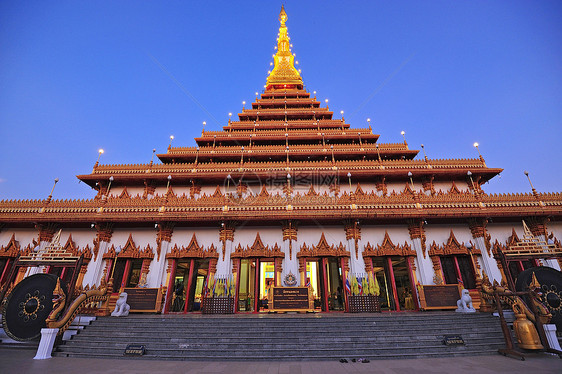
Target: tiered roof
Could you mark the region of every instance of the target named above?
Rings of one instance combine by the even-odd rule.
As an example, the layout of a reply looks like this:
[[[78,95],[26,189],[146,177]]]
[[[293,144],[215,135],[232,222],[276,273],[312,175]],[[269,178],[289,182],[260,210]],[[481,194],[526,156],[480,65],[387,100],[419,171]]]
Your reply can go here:
[[[129,165],[95,165],[92,173],[77,177],[100,192],[95,199],[78,201],[9,201],[0,203],[0,221],[23,222],[84,220],[140,221],[167,220],[196,222],[223,219],[242,219],[286,218],[324,220],[338,220],[344,215],[375,219],[395,219],[433,217],[464,219],[469,216],[483,216],[518,217],[522,215],[561,215],[562,200],[559,194],[507,195],[486,195],[479,186],[502,171],[498,168],[488,168],[483,159],[414,159],[420,151],[409,149],[407,142],[392,144],[378,142],[379,138],[370,128],[353,128],[342,118],[334,118],[333,112],[305,90],[299,71],[295,67],[286,26],[287,16],[282,8],[275,66],[267,78],[265,90],[248,108],[244,108],[235,121],[229,120],[221,131],[205,131],[196,139],[197,147],[169,147],[166,153],[157,155],[161,163]],[[285,179],[289,174],[308,176],[330,176],[330,183],[348,183],[348,175],[353,175],[354,193],[340,193],[337,186],[331,186],[332,195],[316,193],[312,184],[307,194],[291,193],[291,189],[273,191],[264,186],[259,194],[224,194],[218,187],[213,194],[175,196],[173,186],[191,186],[192,193],[196,186],[214,186],[225,184],[226,180],[262,181],[270,177]],[[143,196],[131,196],[125,191],[118,197],[107,197],[107,189],[110,179],[113,186],[152,187],[172,185],[166,194],[149,199],[146,192]],[[453,181],[451,191],[435,191],[433,181]],[[402,193],[386,193],[386,182],[404,186]],[[360,183],[376,184],[377,193],[360,189]],[[471,191],[460,192],[454,181],[465,181]],[[423,184],[423,190],[413,191],[411,181]]]

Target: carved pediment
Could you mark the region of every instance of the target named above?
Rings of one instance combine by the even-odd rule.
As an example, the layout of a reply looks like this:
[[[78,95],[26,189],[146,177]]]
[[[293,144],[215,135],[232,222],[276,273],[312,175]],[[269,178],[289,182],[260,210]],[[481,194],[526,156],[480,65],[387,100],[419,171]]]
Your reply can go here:
[[[402,246],[393,244],[393,243],[389,236],[388,231],[385,231],[385,235],[381,244],[374,247],[368,242],[364,248],[363,255],[364,258],[368,257],[391,256],[416,256],[416,253],[406,241]]]
[[[14,258],[20,255],[20,247],[19,243],[15,238],[15,234],[13,234],[10,240],[6,246],[2,246],[0,249],[0,257],[9,257]]]
[[[453,230],[451,230],[450,235],[446,243],[440,246],[435,243],[435,241],[431,244],[429,254],[431,256],[437,256],[458,255],[460,254],[465,255],[469,255],[470,253],[468,249],[464,243],[459,243],[454,234]],[[480,250],[473,247],[472,253],[476,254],[480,254]]]
[[[284,258],[284,254],[278,244],[276,243],[270,249],[269,245],[265,246],[258,232],[252,246],[243,247],[239,244],[236,248],[234,252],[231,256],[231,258],[246,258],[253,257],[276,258],[274,257]]]
[[[209,248],[205,249],[204,247],[199,245],[195,233],[194,233],[187,247],[180,247],[176,244],[166,256],[166,258],[218,258],[218,253],[216,248],[212,243]]]
[[[297,254],[297,258],[304,257],[350,257],[350,253],[340,241],[339,245],[329,245],[323,232],[318,244],[316,246],[312,245],[311,247],[307,246],[306,243],[303,244],[300,250]]]

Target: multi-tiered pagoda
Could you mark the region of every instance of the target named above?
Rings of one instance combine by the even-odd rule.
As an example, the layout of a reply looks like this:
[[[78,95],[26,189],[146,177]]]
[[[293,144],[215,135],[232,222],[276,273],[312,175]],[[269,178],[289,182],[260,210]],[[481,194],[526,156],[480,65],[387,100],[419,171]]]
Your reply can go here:
[[[349,310],[348,295],[358,292],[368,294],[375,281],[383,310],[419,309],[420,305],[419,289],[424,285],[462,283],[465,288],[477,291],[484,277],[502,282],[531,266],[547,265],[560,270],[557,259],[520,259],[502,262],[498,254],[515,246],[523,236],[523,219],[534,237],[546,246],[559,250],[562,233],[562,193],[487,194],[481,186],[503,170],[487,166],[483,157],[472,159],[428,159],[404,143],[381,143],[371,128],[352,128],[342,115],[337,119],[327,105],[306,90],[295,64],[286,25],[287,15],[282,8],[274,69],[270,72],[263,92],[220,131],[203,131],[195,147],[169,147],[166,153],[157,155],[161,162],[132,165],[94,165],[93,172],[77,177],[97,191],[95,198],[83,200],[0,201],[0,282],[8,289],[7,278],[15,259],[46,247],[61,228],[60,245],[69,253],[84,258],[75,287],[93,286],[113,277],[114,293],[125,288],[158,288],[163,290],[164,312],[199,311],[202,299],[213,295],[233,297],[236,312],[267,310],[270,287],[309,286],[317,311]],[[38,271],[54,273],[70,281],[73,271],[53,266],[19,268],[15,281]]]

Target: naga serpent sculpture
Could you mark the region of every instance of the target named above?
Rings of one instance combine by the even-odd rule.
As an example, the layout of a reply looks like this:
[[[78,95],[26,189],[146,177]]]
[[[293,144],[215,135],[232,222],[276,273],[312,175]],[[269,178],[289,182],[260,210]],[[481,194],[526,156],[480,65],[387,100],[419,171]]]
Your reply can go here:
[[[514,294],[505,284],[500,285],[495,279],[492,286],[486,274],[484,272],[482,282],[482,294],[483,298],[490,302],[494,303],[494,295],[495,291],[507,294]],[[523,299],[516,295],[499,295],[500,301],[512,307],[512,309],[523,312],[528,319],[533,322],[536,323],[535,315],[523,300]],[[539,320],[544,324],[550,323],[552,316],[548,309],[536,296],[532,294],[530,300],[536,308]],[[538,283],[533,276],[533,280],[529,286],[530,290],[534,291]]]
[[[47,328],[59,328],[57,335],[60,335],[68,329],[82,305],[90,302],[105,301],[108,296],[108,291],[112,289],[112,278],[107,285],[104,280],[97,289],[96,288],[82,292],[73,302],[66,311],[64,315],[57,320],[57,316],[63,311],[66,304],[66,296],[60,285],[60,279],[57,279],[57,283],[53,292],[53,308],[46,320]]]

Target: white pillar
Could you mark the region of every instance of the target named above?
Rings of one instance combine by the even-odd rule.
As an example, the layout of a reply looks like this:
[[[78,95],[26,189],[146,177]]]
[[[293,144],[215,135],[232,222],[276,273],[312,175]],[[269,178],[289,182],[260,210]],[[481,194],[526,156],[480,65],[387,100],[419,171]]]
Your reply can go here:
[[[55,340],[57,336],[59,329],[57,328],[41,328],[41,339],[37,351],[36,355],[33,359],[47,359],[51,358],[51,353],[53,349]]]
[[[351,238],[347,240],[347,247],[350,254],[350,273],[352,274],[361,276],[366,273],[364,260],[362,256],[362,240],[360,239],[357,240],[358,250],[356,257],[355,244],[355,239]]]
[[[167,261],[166,256],[171,245],[169,241],[162,240],[160,246],[160,257],[158,258],[157,252],[150,265],[147,279],[148,287],[158,288],[162,286],[163,282],[165,282],[165,273]]]
[[[433,280],[434,274],[433,264],[427,252],[424,257],[421,238],[415,238],[411,239],[413,247],[416,252],[417,267],[418,277],[419,282],[423,285],[433,285]]]
[[[473,238],[475,246],[481,253],[480,263],[482,266],[482,268],[487,275],[492,284],[495,279],[501,284],[502,277],[496,261],[493,256],[489,255],[486,247],[484,237],[477,237]]]
[[[222,247],[219,251],[219,258],[217,262],[217,268],[215,278],[223,278],[229,276],[232,272],[232,268],[230,258],[232,252],[233,246],[233,242],[229,240],[226,240],[224,259],[222,253]]]
[[[103,256],[106,253],[109,246],[109,243],[105,241],[99,241],[99,247],[97,257],[94,261],[90,261],[85,275],[82,284],[85,285],[89,284],[91,286],[99,285],[101,283],[101,279],[103,272],[103,267],[104,263]]]
[[[292,251],[292,255],[289,259],[289,240],[285,240],[282,244],[283,244],[283,251],[285,256],[282,262],[282,266],[283,268],[281,276],[281,286],[288,287],[284,282],[285,277],[290,273],[294,275],[297,281],[297,283],[293,286],[298,286],[300,277],[299,272],[299,266],[298,261],[296,255],[296,240],[292,244],[293,248]]]

